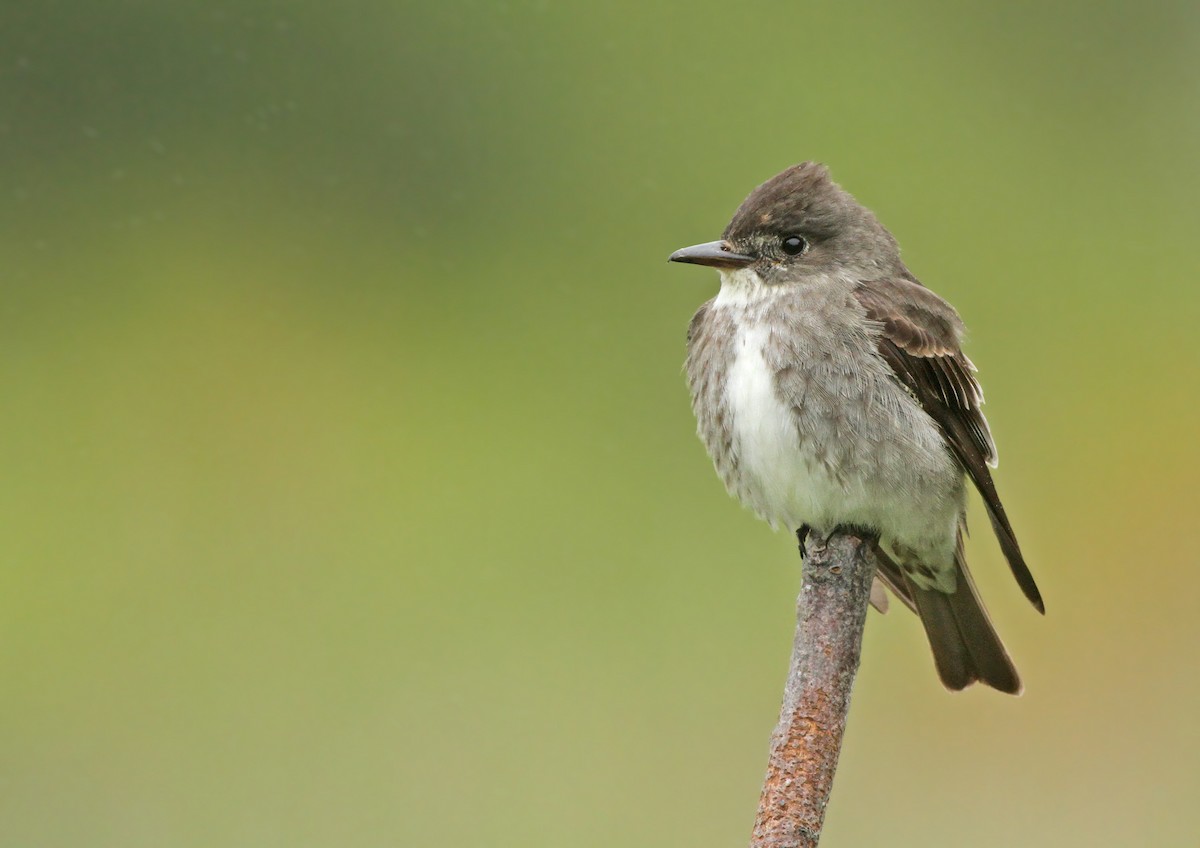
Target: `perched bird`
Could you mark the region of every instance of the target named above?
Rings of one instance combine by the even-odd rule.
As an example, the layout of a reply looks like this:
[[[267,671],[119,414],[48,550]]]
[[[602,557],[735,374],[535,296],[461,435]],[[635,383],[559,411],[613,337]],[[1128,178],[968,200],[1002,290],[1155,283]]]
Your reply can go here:
[[[972,363],[961,350],[964,325],[954,308],[919,282],[901,261],[898,243],[873,214],[833,181],[824,165],[808,162],[791,167],[758,187],[744,201],[718,241],[682,248],[669,261],[714,266],[721,274],[720,292],[697,311],[688,330],[686,371],[700,435],[727,489],[768,523],[797,532],[802,547],[810,528],[826,534],[839,527],[855,527],[876,538],[881,561],[876,577],[921,617],[942,683],[956,691],[978,680],[1005,693],[1020,693],[1020,679],[981,602],[963,556],[967,477],[981,493],[1001,548],[1024,595],[1043,613],[1045,608],[988,471],[996,464],[996,449],[981,407],[984,398]]]

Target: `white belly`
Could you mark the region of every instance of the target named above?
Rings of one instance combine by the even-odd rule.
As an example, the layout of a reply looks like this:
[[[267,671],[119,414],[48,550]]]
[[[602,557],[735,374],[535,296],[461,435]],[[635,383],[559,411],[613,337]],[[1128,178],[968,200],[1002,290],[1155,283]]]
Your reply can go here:
[[[726,402],[732,421],[733,448],[740,473],[736,493],[740,499],[774,527],[783,526],[793,531],[804,523],[820,527],[830,515],[834,521],[845,522],[853,519],[846,485],[832,478],[823,465],[812,457],[800,437],[796,415],[778,396],[773,376],[764,359],[763,349],[769,330],[764,324],[741,325],[736,339],[734,359],[726,382]]]

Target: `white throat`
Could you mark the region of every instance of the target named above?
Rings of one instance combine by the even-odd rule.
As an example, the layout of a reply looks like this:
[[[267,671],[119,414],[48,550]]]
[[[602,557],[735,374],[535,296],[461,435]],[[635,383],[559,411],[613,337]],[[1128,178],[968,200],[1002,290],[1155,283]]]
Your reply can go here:
[[[721,271],[721,287],[714,304],[718,307],[733,307],[755,305],[772,297],[772,290],[752,268],[740,268],[735,270]]]

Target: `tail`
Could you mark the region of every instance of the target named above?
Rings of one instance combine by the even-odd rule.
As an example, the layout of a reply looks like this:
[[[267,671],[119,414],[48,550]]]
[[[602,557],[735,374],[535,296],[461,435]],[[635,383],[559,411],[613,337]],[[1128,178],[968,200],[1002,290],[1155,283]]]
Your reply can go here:
[[[1017,671],[989,619],[966,565],[960,544],[955,560],[957,575],[957,590],[950,594],[918,587],[905,576],[905,581],[914,601],[931,646],[939,676],[946,688],[958,691],[977,681],[1005,693],[1020,694],[1022,687]]]

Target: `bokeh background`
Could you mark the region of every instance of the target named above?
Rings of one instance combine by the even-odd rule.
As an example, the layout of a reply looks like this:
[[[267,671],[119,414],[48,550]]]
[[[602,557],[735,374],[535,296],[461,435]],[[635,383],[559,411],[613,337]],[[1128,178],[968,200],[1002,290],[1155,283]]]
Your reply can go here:
[[[970,542],[978,581],[1027,681],[1024,698],[942,691],[915,618],[872,615],[824,845],[1194,846],[1200,836],[1200,661],[1196,612],[1200,259],[1200,13],[1194,3],[707,3],[109,2],[5,2],[0,13],[0,515],[0,846],[726,846],[746,843],[789,652],[799,564],[792,544],[728,500],[696,439],[680,368],[688,318],[717,288],[716,274],[663,262],[673,248],[715,237],[750,188],[796,160],[820,159],[899,236],[911,269],[966,316],[1003,458],[998,482],[1048,602],[1044,620],[1024,603],[987,531]]]

